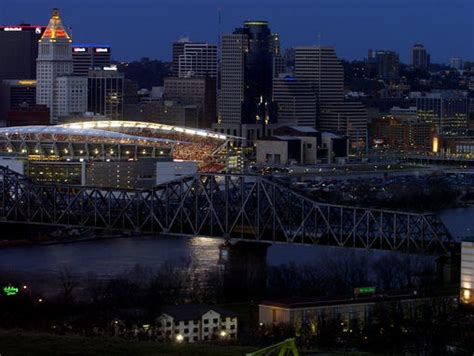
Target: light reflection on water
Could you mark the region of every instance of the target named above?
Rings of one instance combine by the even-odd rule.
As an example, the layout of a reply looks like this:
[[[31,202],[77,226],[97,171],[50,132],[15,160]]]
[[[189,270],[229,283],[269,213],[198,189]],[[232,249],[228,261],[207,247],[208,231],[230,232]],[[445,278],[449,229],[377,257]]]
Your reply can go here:
[[[154,237],[124,238],[90,241],[68,244],[29,246],[13,247],[0,249],[0,271],[15,271],[39,273],[46,273],[60,270],[63,265],[69,266],[75,273],[82,274],[92,273],[105,277],[115,275],[128,270],[138,264],[149,268],[156,269],[166,262],[178,266],[183,265],[192,261],[198,268],[207,269],[217,265],[219,254],[219,246],[223,241],[219,239],[202,237],[190,238],[176,236],[168,237]]]

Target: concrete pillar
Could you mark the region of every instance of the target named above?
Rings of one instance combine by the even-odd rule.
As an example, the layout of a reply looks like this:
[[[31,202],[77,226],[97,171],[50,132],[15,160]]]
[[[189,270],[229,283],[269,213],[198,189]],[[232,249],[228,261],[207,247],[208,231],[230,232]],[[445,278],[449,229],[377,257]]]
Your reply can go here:
[[[459,280],[460,266],[460,255],[459,251],[455,252],[452,252],[447,255],[441,256],[436,259],[438,276],[439,281],[440,281],[445,285],[457,284]]]
[[[224,294],[226,301],[236,301],[254,299],[260,298],[263,294],[265,288],[266,278],[266,260],[267,250],[270,244],[257,242],[246,242],[240,241],[235,243],[227,241],[220,248],[220,258],[219,263],[223,269],[224,280],[223,282]]]

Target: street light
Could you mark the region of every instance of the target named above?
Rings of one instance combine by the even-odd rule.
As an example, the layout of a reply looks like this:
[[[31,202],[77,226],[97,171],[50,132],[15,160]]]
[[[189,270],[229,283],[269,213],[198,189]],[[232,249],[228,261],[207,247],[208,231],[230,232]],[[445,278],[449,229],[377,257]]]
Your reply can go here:
[[[176,341],[178,342],[182,342],[184,339],[183,335],[179,334],[177,334],[176,337]]]
[[[226,337],[227,334],[225,330],[222,330],[220,333],[220,335],[222,338]]]

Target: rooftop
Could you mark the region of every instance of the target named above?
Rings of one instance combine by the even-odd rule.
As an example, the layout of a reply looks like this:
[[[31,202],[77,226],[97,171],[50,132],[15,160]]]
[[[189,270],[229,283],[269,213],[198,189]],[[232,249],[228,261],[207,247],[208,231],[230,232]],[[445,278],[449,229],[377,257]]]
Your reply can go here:
[[[407,290],[401,290],[389,291],[382,294],[378,293],[360,296],[356,298],[355,296],[315,297],[317,298],[291,298],[273,301],[263,301],[259,303],[259,305],[272,306],[290,309],[307,308],[330,306],[354,304],[358,304],[394,301],[424,298],[448,296],[448,297],[457,296],[457,291],[449,289],[435,292],[412,289]]]
[[[135,121],[107,120],[99,120],[95,121],[90,121],[76,122],[62,125],[60,126],[66,127],[83,129],[90,128],[96,128],[105,130],[124,131],[131,129],[138,131],[145,129],[152,130],[170,132],[175,132],[185,134],[185,135],[207,137],[225,141],[231,137],[235,137],[208,130],[182,127],[149,122]]]
[[[319,131],[315,129],[315,128],[307,126],[288,126],[292,129],[296,131],[307,133],[316,133]]]
[[[161,314],[166,314],[172,316],[176,320],[194,320],[199,319],[206,313],[212,310],[218,313],[222,316],[227,317],[235,317],[235,315],[229,311],[216,306],[212,306],[207,304],[182,304],[184,305],[165,306],[160,309]]]

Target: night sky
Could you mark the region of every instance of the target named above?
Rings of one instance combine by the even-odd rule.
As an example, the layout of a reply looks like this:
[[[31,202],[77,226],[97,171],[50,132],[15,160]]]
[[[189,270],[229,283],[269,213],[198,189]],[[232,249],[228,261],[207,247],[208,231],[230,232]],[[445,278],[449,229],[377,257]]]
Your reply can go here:
[[[366,56],[368,48],[379,49],[391,49],[399,52],[403,62],[408,62],[410,49],[413,44],[419,42],[424,44],[432,55],[432,62],[446,63],[450,57],[459,56],[465,59],[474,60],[474,0],[249,0],[43,0],[0,0],[0,24],[15,24],[22,22],[46,25],[53,7],[59,7],[65,25],[72,28],[73,41],[77,43],[99,43],[112,45],[114,59],[131,60],[146,57],[169,60],[171,56],[171,43],[181,36],[189,36],[191,40],[216,43],[218,31],[217,20],[218,7],[222,10],[222,33],[230,32],[246,19],[264,19],[269,21],[272,31],[280,34],[283,47],[317,43],[317,34],[321,32],[321,44],[335,46],[338,56],[348,59],[361,59]]]

